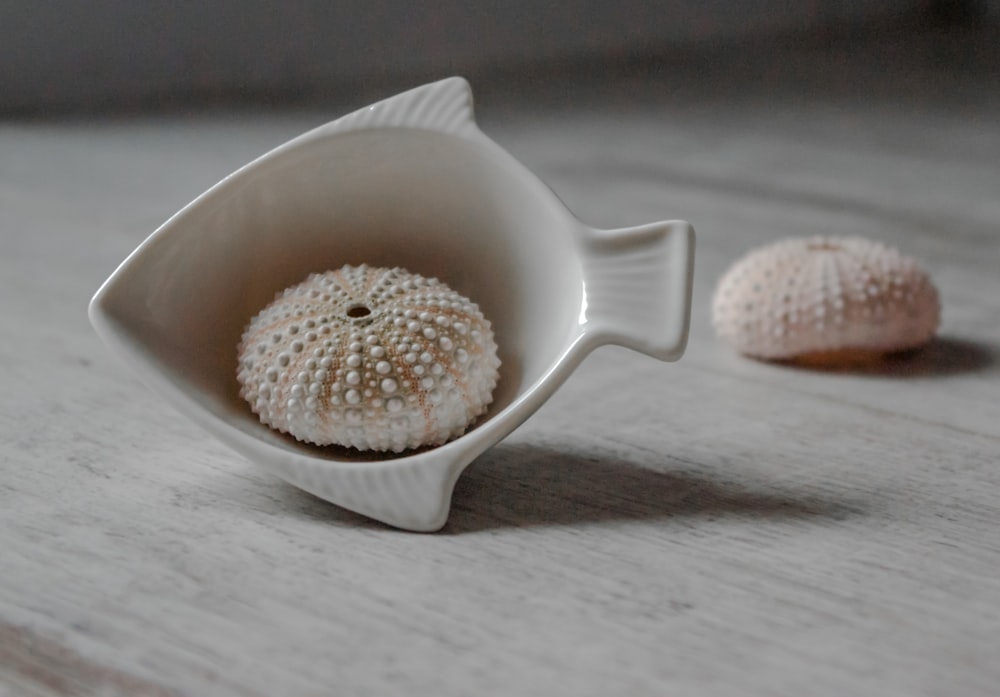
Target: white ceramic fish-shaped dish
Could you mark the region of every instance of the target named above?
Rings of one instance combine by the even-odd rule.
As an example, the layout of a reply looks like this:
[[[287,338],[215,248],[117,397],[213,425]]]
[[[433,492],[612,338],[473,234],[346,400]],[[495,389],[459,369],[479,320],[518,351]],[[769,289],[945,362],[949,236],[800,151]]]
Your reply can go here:
[[[688,222],[671,221],[612,231],[595,230],[578,221],[540,180],[479,130],[473,116],[471,90],[464,79],[452,78],[414,89],[355,112],[289,141],[231,174],[173,216],[138,247],[97,291],[88,310],[94,327],[154,391],[240,453],[301,488],[345,508],[404,529],[432,532],[445,524],[456,479],[470,462],[510,433],[544,403],[590,351],[603,344],[621,344],[665,361],[679,359],[686,344],[690,308],[694,238]],[[397,455],[306,445],[264,426],[239,395],[235,356],[243,327],[279,291],[315,272],[361,263],[405,269],[440,280],[478,304],[493,326],[502,364],[492,406],[464,435],[444,445]]]

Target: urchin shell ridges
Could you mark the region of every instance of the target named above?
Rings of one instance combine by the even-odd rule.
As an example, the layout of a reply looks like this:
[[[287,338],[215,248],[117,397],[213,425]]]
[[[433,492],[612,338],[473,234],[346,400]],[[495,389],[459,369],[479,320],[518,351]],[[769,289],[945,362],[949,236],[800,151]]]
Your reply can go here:
[[[862,238],[811,237],[787,239],[754,250],[733,264],[720,279],[713,300],[713,324],[718,335],[742,354],[765,359],[789,359],[814,354],[857,350],[874,353],[887,353],[914,348],[928,342],[937,330],[940,318],[939,296],[927,273],[913,259],[884,244]]]
[[[442,444],[462,433],[491,403],[500,364],[491,326],[476,304],[436,279],[423,277],[399,268],[379,268],[362,265],[311,275],[303,282],[284,291],[249,323],[239,344],[238,372],[241,394],[264,424],[318,446],[334,444],[365,450],[395,451]]]

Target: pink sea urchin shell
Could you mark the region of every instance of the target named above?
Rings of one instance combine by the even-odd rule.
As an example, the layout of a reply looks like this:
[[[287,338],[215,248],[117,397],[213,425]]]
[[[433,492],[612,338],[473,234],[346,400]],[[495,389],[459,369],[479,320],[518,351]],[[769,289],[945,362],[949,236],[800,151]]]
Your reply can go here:
[[[491,326],[475,304],[436,279],[428,279],[399,268],[375,268],[361,265],[309,276],[304,282],[282,292],[248,324],[239,347],[238,377],[242,395],[263,423],[300,440],[321,445],[335,444],[364,450],[395,451],[441,444],[461,434],[491,403],[500,364]]]
[[[843,352],[887,353],[914,348],[929,341],[939,325],[940,308],[937,290],[916,261],[881,243],[859,238],[812,237],[785,240],[754,250],[732,265],[719,281],[713,301],[713,323],[717,334],[742,354],[763,359],[788,359]]]

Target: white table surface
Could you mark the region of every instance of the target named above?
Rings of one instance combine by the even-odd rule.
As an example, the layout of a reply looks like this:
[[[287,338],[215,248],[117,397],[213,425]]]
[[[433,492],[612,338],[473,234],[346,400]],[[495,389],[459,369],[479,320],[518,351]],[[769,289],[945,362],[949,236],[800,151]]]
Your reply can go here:
[[[259,153],[376,95],[349,97],[320,109],[221,111],[109,118],[20,120],[0,125],[0,695],[732,695],[996,695],[1000,689],[1000,93],[988,41],[971,48],[929,41],[906,60],[909,44],[800,56],[796,66],[819,85],[805,89],[747,67],[735,94],[715,70],[713,88],[674,76],[668,64],[630,72],[613,83],[527,83],[484,90],[478,108],[483,128],[547,181],[586,223],[615,227],[677,216],[696,224],[698,245],[692,336],[685,358],[669,365],[620,349],[600,349],[528,424],[472,465],[457,485],[450,522],[438,535],[392,530],[302,493],[242,459],[154,397],[101,345],[86,321],[86,302],[104,278],[158,223],[215,181]],[[816,233],[871,235],[924,260],[943,295],[944,317],[939,340],[920,353],[854,372],[816,372],[740,359],[713,337],[707,311],[713,285],[726,266],[751,247],[785,236]]]

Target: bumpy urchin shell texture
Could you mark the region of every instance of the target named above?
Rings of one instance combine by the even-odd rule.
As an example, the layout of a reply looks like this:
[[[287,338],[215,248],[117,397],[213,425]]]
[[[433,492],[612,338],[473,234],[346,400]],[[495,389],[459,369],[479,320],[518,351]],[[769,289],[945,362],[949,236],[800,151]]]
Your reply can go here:
[[[303,441],[321,445],[337,444],[360,450],[395,451],[442,444],[459,435],[488,408],[498,379],[499,360],[490,322],[484,318],[477,305],[436,279],[425,278],[398,268],[377,268],[361,265],[309,276],[305,281],[282,292],[248,324],[239,347],[238,378],[242,395],[263,423]]]
[[[937,290],[917,262],[887,245],[861,238],[812,237],[783,240],[752,251],[732,265],[719,281],[713,300],[713,324],[719,336],[741,353],[758,358],[778,360],[845,351],[887,353],[914,348],[932,339],[941,317]]]

